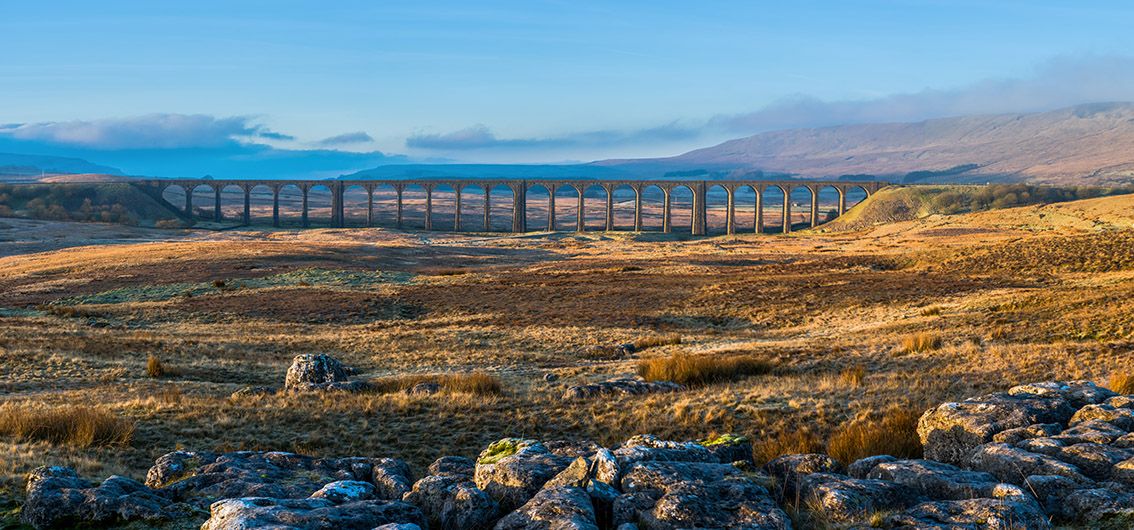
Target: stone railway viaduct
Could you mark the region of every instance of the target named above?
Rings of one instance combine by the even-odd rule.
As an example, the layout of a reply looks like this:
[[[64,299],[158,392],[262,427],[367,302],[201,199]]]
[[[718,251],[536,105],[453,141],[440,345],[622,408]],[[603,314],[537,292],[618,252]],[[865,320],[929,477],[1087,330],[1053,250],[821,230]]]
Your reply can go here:
[[[818,211],[819,191],[829,187],[838,192],[838,216],[847,210],[846,196],[852,189],[859,188],[869,196],[889,183],[884,182],[773,180],[524,180],[517,179],[341,180],[151,179],[133,182],[159,200],[168,188],[177,187],[185,192],[184,213],[193,216],[193,191],[205,186],[214,192],[214,221],[221,222],[221,194],[226,188],[235,187],[243,191],[243,224],[251,223],[251,196],[255,188],[265,187],[273,194],[273,226],[280,226],[280,193],[283,188],[294,185],[302,194],[302,227],[308,227],[309,191],[318,187],[329,189],[332,199],[332,227],[343,227],[345,218],[344,191],[356,186],[366,191],[368,198],[367,227],[374,224],[374,190],[384,186],[390,186],[397,194],[397,227],[402,227],[404,206],[403,195],[407,188],[417,186],[425,192],[425,230],[433,230],[432,196],[438,189],[446,187],[455,194],[455,229],[460,229],[462,193],[470,187],[484,190],[484,230],[489,231],[491,193],[502,186],[512,191],[511,232],[527,232],[527,194],[537,189],[547,194],[548,216],[546,230],[557,231],[555,213],[556,191],[566,188],[574,189],[578,200],[575,230],[584,232],[585,192],[597,186],[605,192],[605,231],[614,230],[614,190],[625,187],[634,191],[634,231],[642,231],[643,191],[654,186],[663,192],[663,232],[672,232],[673,191],[683,187],[692,192],[692,235],[705,235],[707,231],[707,190],[719,187],[727,193],[727,211],[726,234],[736,233],[736,192],[746,187],[756,193],[755,233],[764,233],[763,197],[767,190],[778,189],[783,196],[782,231],[786,233],[791,231],[791,191],[805,188],[810,194],[810,227],[820,224]]]

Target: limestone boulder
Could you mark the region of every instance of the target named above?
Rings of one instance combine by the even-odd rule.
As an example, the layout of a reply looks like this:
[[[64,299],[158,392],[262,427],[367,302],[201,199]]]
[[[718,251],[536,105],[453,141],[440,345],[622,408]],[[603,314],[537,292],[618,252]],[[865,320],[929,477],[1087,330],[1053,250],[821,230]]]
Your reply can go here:
[[[812,473],[801,478],[799,488],[799,500],[806,509],[816,515],[818,520],[838,522],[867,522],[871,515],[880,512],[896,512],[910,507],[919,502],[920,498],[915,490],[899,483],[875,479],[857,479],[844,475],[829,473]]]
[[[1049,424],[1036,424],[1025,427],[1020,427],[1006,430],[998,433],[993,436],[992,441],[1000,443],[1016,444],[1029,439],[1050,437],[1059,434],[1064,430],[1062,425],[1051,423]]]
[[[1067,399],[1056,396],[1039,396],[1029,393],[996,393],[958,402],[944,403],[926,412],[919,420],[917,430],[924,448],[925,458],[955,465],[965,465],[977,447],[992,441],[996,434],[1012,429],[1047,423],[1066,424],[1074,414],[1076,410]]]
[[[1134,451],[1096,443],[1079,443],[1062,448],[1055,457],[1061,461],[1072,465],[1079,469],[1084,476],[1096,481],[1104,481],[1111,480],[1116,465],[1122,462],[1134,457]]]
[[[429,475],[452,474],[466,476],[471,480],[475,472],[475,462],[468,458],[457,456],[444,456],[436,460],[429,466],[428,471]]]
[[[599,528],[593,506],[588,493],[581,488],[570,486],[560,486],[541,490],[519,508],[498,521],[494,528],[500,530],[598,530]]]
[[[937,500],[960,500],[991,496],[1001,482],[993,475],[984,472],[964,470],[952,465],[926,460],[915,459],[913,460],[896,460],[878,464],[868,474],[868,478],[888,481],[904,485],[925,498]]]
[[[635,463],[649,461],[671,461],[720,463],[720,458],[703,445],[693,442],[682,442],[659,439],[652,435],[637,435],[627,440],[612,452],[615,457],[620,468],[625,470]]]
[[[787,530],[791,528],[790,518],[777,504],[765,488],[746,477],[732,476],[720,480],[709,482],[684,482],[670,488],[648,510],[639,510],[637,526],[645,530],[671,530],[691,528],[738,528],[762,530]]]
[[[799,498],[799,486],[803,477],[815,473],[843,473],[842,465],[829,456],[822,454],[793,454],[778,457],[770,461],[763,467],[763,471],[776,480],[776,487],[774,492],[777,498],[788,500],[793,500]]]
[[[423,528],[426,523],[420,509],[401,501],[389,501],[369,500],[336,504],[327,499],[319,498],[295,499],[278,499],[259,497],[220,500],[210,506],[210,518],[202,525],[201,530],[248,530],[258,528],[277,529],[332,530],[369,530],[385,524],[413,524]]]
[[[445,530],[476,530],[490,527],[499,514],[499,506],[486,492],[476,487],[469,474],[445,473],[436,475],[429,475],[417,481],[409,492],[404,495],[403,500],[420,508],[428,521],[429,528]]]
[[[338,481],[327,484],[311,495],[311,498],[319,498],[326,499],[336,504],[373,499],[375,491],[374,485],[368,482],[347,480],[345,481]]]
[[[864,458],[856,461],[847,466],[847,474],[853,478],[863,479],[868,478],[869,474],[879,465],[885,463],[894,462],[899,459],[889,455],[877,455]]]
[[[588,399],[600,396],[619,395],[642,395],[647,394],[676,392],[684,389],[681,385],[667,381],[658,381],[648,382],[640,379],[620,378],[597,383],[571,386],[566,389],[562,397],[563,401],[570,401]]]
[[[1090,420],[1078,423],[1067,429],[1055,434],[1050,437],[1061,442],[1066,446],[1081,443],[1111,444],[1129,433],[1105,421]]]
[[[378,499],[396,500],[401,499],[403,495],[412,489],[413,481],[409,467],[405,462],[398,459],[388,458],[372,459],[372,481],[375,487],[375,494]]]
[[[340,361],[328,355],[322,354],[302,354],[294,357],[285,377],[285,390],[290,392],[303,391],[325,390],[335,383],[349,383],[350,372]]]
[[[1087,405],[1101,403],[1119,394],[1106,388],[1100,387],[1091,381],[1077,380],[1075,381],[1050,381],[1033,383],[1015,386],[1008,390],[1008,394],[1014,396],[1025,396],[1057,398],[1067,401],[1072,407],[1079,408]]]
[[[1134,409],[1115,407],[1111,405],[1103,403],[1084,406],[1077,411],[1070,420],[1070,425],[1073,426],[1090,421],[1096,421],[1108,423],[1127,432],[1134,431]]]
[[[25,502],[21,511],[21,522],[37,529],[110,525],[138,521],[153,523],[164,522],[193,513],[192,508],[175,504],[171,499],[137,481],[122,476],[111,476],[99,484],[82,479],[71,467],[45,466],[36,469],[29,474],[25,492]]]
[[[527,502],[542,488],[544,484],[565,469],[574,459],[554,454],[538,441],[509,438],[492,443],[481,454],[477,461],[474,476],[475,485],[486,492],[500,504],[502,510],[510,511]]]
[[[720,481],[727,477],[738,476],[744,474],[737,468],[729,464],[690,462],[645,461],[632,465],[623,475],[621,482],[621,491],[625,493],[650,492],[660,495],[679,485],[695,482],[705,483]]]
[[[1061,461],[1053,457],[1027,451],[1010,445],[993,443],[979,446],[970,459],[970,468],[989,473],[1001,481],[1019,485],[1025,484],[1028,476],[1035,475],[1056,475],[1066,477],[1078,483],[1087,485],[1092,483],[1077,466]]]
[[[1080,525],[1084,528],[1134,528],[1134,496],[1126,489],[1100,487],[1098,488],[1080,489],[1072,491],[1062,500],[1060,516],[1069,523]]]
[[[1038,507],[1033,500],[1015,498],[1001,499],[982,498],[978,499],[928,502],[917,505],[905,511],[885,517],[882,522],[882,528],[897,528],[915,530],[992,529],[1015,530],[1046,530],[1052,527],[1047,517]]]

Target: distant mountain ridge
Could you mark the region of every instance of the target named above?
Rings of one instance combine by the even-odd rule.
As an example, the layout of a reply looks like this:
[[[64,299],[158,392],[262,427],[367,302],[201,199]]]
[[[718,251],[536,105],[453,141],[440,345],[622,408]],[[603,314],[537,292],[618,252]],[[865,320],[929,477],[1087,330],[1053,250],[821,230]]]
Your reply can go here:
[[[785,173],[810,178],[864,174],[897,180],[918,171],[922,180],[959,182],[1018,181],[1059,184],[1134,184],[1134,103],[1094,103],[1041,113],[984,115],[934,119],[913,123],[866,124],[766,132],[667,158],[601,161],[595,164],[612,167],[647,164],[686,167],[700,166]]]
[[[113,167],[95,164],[80,158],[17,154],[11,153],[0,153],[0,176],[15,177],[25,176],[36,177],[42,174],[94,174],[121,175],[122,171]]]

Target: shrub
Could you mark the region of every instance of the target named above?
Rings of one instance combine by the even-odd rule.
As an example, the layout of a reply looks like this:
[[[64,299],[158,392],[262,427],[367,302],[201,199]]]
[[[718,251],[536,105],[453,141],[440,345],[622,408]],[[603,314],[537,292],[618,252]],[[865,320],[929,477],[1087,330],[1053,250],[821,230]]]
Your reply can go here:
[[[860,420],[845,424],[834,433],[828,442],[827,454],[846,465],[867,456],[890,455],[899,458],[920,458],[922,454],[922,446],[917,431],[917,424],[920,414],[916,410],[908,408],[892,408],[883,414],[879,420]]]
[[[84,448],[97,446],[128,445],[132,437],[135,428],[132,423],[106,410],[87,406],[74,406],[52,407],[42,405],[25,403],[19,404],[9,403],[0,406],[0,434],[21,441],[45,441],[53,444]]]
[[[900,349],[901,353],[906,354],[932,351],[940,348],[942,344],[942,339],[940,335],[932,332],[920,332],[903,338]]]
[[[153,378],[158,378],[167,375],[167,372],[165,367],[158,357],[150,353],[147,358],[146,367],[146,376]]]
[[[762,466],[776,457],[789,454],[801,454],[822,452],[823,445],[818,437],[813,433],[805,429],[783,432],[776,436],[762,438],[757,442],[753,444],[754,458],[756,465]]]
[[[1122,394],[1134,394],[1134,374],[1126,372],[1119,373],[1115,373],[1110,376],[1108,383],[1108,388],[1113,391]]]
[[[847,368],[840,372],[839,379],[842,384],[848,387],[856,388],[860,386],[866,374],[866,368],[860,365]]]
[[[457,393],[466,393],[485,396],[497,396],[503,394],[503,384],[498,377],[482,372],[475,372],[463,374],[428,374],[395,376],[376,379],[370,382],[377,393],[389,393],[406,391],[421,383],[435,383],[439,385],[442,391]]]
[[[732,380],[754,375],[770,374],[774,367],[772,363],[763,358],[747,355],[737,355],[725,357],[719,357],[708,355],[692,355],[683,353],[667,357],[648,359],[640,361],[637,368],[638,374],[648,381],[671,381],[684,385],[696,386]]]

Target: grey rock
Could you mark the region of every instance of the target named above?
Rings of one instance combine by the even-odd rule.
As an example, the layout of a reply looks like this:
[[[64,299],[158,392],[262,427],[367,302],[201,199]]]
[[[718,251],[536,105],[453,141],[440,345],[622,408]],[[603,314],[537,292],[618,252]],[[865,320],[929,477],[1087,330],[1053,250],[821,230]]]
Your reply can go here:
[[[253,396],[269,395],[277,393],[280,390],[276,387],[264,386],[246,386],[234,392],[230,395],[231,398],[236,399]]]
[[[1066,520],[1091,528],[1134,528],[1134,495],[1126,491],[1122,491],[1116,488],[1091,488],[1072,491],[1063,500],[1060,515]]]
[[[420,526],[412,523],[388,523],[376,527],[372,530],[422,530]]]
[[[1067,400],[1057,397],[1035,397],[1029,394],[1014,395],[999,393],[982,396],[959,402],[944,403],[926,412],[919,420],[917,429],[927,459],[958,465],[964,465],[978,446],[990,442],[996,434],[1011,429],[1042,423],[1055,423],[1064,424],[1075,414],[1075,410]]]
[[[1052,438],[1030,438],[1015,444],[1016,447],[1025,451],[1051,456],[1056,456],[1066,447],[1066,443],[1060,439]]]
[[[594,479],[608,484],[615,485],[620,484],[621,478],[621,467],[614,453],[607,449],[603,448],[595,452],[593,456],[594,468]]]
[[[1066,477],[1054,475],[1034,475],[1027,477],[1025,488],[1034,495],[1045,512],[1049,514],[1062,514],[1066,505],[1066,497],[1083,486],[1073,480]]]
[[[416,482],[411,491],[406,493],[403,500],[419,507],[429,521],[429,528],[447,530],[473,530],[487,528],[498,516],[499,506],[487,493],[480,489],[465,475],[449,473],[445,474],[427,476]]]
[[[157,522],[168,521],[180,513],[170,499],[134,480],[119,476],[111,476],[98,485],[80,478],[75,471],[69,468],[56,466],[45,466],[33,470],[28,477],[25,502],[21,511],[21,522],[37,529],[86,525],[105,525],[137,521]]]
[[[843,475],[827,473],[813,473],[800,479],[800,506],[805,506],[811,513],[819,515],[818,519],[825,521],[846,522],[865,522],[873,513],[899,511],[919,503],[919,494],[907,486],[893,482],[874,479],[857,479]]]
[[[1080,443],[1089,443],[1110,444],[1127,434],[1127,432],[1109,423],[1095,420],[1089,420],[1075,425],[1050,437],[1067,445],[1072,445]]]
[[[543,442],[543,445],[553,454],[560,456],[572,458],[585,457],[589,458],[603,447],[594,442],[589,440],[553,440]]]
[[[743,473],[734,466],[728,464],[693,462],[673,462],[647,461],[634,464],[624,472],[621,482],[621,490],[625,493],[648,492],[660,494],[680,485],[693,482],[716,482],[730,476],[739,476]]]
[[[1024,427],[1009,429],[998,433],[993,436],[992,441],[1000,443],[1016,444],[1024,440],[1045,437],[1050,437],[1059,434],[1063,431],[1063,425],[1051,423],[1049,424],[1036,424]]]
[[[960,500],[990,496],[1000,483],[993,475],[984,472],[963,470],[951,465],[927,460],[898,460],[879,464],[868,474],[868,478],[886,480],[901,484],[928,498],[938,500]]]
[[[1010,445],[993,443],[979,446],[972,456],[970,462],[971,468],[990,473],[999,480],[1013,484],[1022,485],[1029,475],[1054,475],[1063,476],[1082,484],[1090,484],[1091,480],[1084,476],[1078,467],[1061,461],[1050,456],[1034,453]]]
[[[451,474],[466,476],[471,479],[475,472],[475,462],[468,458],[457,456],[444,456],[436,460],[429,466],[428,471],[430,475]]]
[[[863,479],[868,478],[869,474],[879,465],[885,463],[894,462],[899,459],[889,455],[877,455],[861,459],[850,464],[847,468],[847,474],[854,478]]]
[[[1121,408],[1134,409],[1134,396],[1128,395],[1117,395],[1110,398],[1103,402],[1103,403],[1116,408]]]
[[[794,454],[780,456],[768,462],[763,468],[764,472],[776,479],[776,497],[781,499],[790,500],[798,498],[800,493],[798,488],[802,478],[813,473],[843,473],[842,465],[827,455],[821,454]]]
[[[368,482],[348,480],[344,481],[338,481],[326,484],[320,489],[312,494],[310,498],[320,498],[328,500],[336,504],[366,500],[374,498],[375,489],[374,485]]]
[[[1134,431],[1134,409],[1116,407],[1106,404],[1095,404],[1085,406],[1078,410],[1070,420],[1069,426],[1073,426],[1090,421],[1099,421],[1107,423],[1124,430],[1128,432]]]
[[[494,528],[500,530],[599,530],[594,510],[587,492],[580,488],[568,486],[542,489],[521,507],[498,521]]]
[[[550,383],[557,381],[559,378],[559,376],[553,372],[547,372],[544,376],[544,381]]]
[[[1103,481],[1110,480],[1112,475],[1112,469],[1121,462],[1134,457],[1134,451],[1109,446],[1095,443],[1081,443],[1062,448],[1055,457],[1062,461],[1073,465],[1080,470],[1082,474],[1096,481]]]
[[[688,528],[736,528],[765,530],[788,530],[792,526],[787,515],[776,503],[765,488],[745,477],[731,476],[722,480],[707,483],[689,482],[678,484],[660,497],[651,509],[639,512],[639,526],[645,530],[672,530]]]
[[[1052,528],[1047,518],[1034,502],[1015,498],[997,499],[982,498],[978,499],[927,502],[920,504],[906,511],[885,517],[882,524],[883,528],[897,528],[913,530],[950,530],[973,529],[1032,530],[1046,530]]]
[[[405,493],[412,489],[413,482],[409,466],[401,460],[389,458],[372,459],[372,481],[376,488],[375,493],[378,499],[396,500],[401,499]]]
[[[664,381],[648,382],[640,379],[620,378],[597,383],[571,386],[567,388],[563,395],[562,399],[566,401],[594,398],[598,396],[619,395],[641,395],[655,393],[664,393],[680,391],[685,387],[672,382]]]
[[[433,382],[421,382],[416,384],[412,387],[406,390],[406,393],[410,395],[433,395],[438,393],[442,390],[440,384]]]
[[[584,489],[593,477],[592,462],[584,457],[578,457],[568,465],[565,469],[549,480],[541,487],[546,488],[553,488],[563,486],[571,486]]]
[[[322,354],[302,354],[294,357],[292,363],[287,372],[285,380],[285,390],[289,392],[302,391],[322,390],[326,389],[333,383],[348,383],[350,371],[338,360],[328,355]]]
[[[1028,396],[1058,398],[1065,400],[1074,407],[1078,408],[1086,405],[1101,403],[1118,394],[1106,388],[1100,387],[1091,381],[1077,380],[1075,381],[1054,381],[1042,382],[1020,385],[1009,389],[1008,394],[1015,396]]]
[[[375,461],[364,458],[318,459],[312,457],[283,452],[257,452],[247,451],[221,454],[202,452],[178,451],[161,456],[147,474],[146,485],[159,490],[178,501],[191,501],[200,506],[207,506],[216,499],[252,497],[289,498],[306,498],[328,483],[345,480],[373,482]]]
[[[210,517],[200,530],[243,530],[262,528],[275,530],[286,529],[321,530],[369,530],[385,524],[409,523],[424,527],[425,521],[420,511],[412,505],[399,501],[382,501],[372,500],[335,504],[328,500],[319,498],[297,499],[278,499],[254,497],[225,499],[212,504],[210,508]]]
[[[661,440],[652,435],[637,435],[629,439],[612,452],[615,457],[620,468],[625,470],[635,463],[649,461],[672,461],[720,463],[719,457],[705,447],[694,442],[681,442]]]
[[[626,525],[637,525],[639,518],[639,514],[644,511],[652,510],[658,499],[662,493],[657,491],[642,491],[644,492],[626,493],[618,496],[614,501],[612,507],[612,515],[613,525],[620,527]]]
[[[573,459],[551,453],[542,443],[526,440],[505,439],[491,445],[483,451],[477,462],[474,478],[477,487],[485,491],[501,505],[502,510],[509,511],[523,504],[533,497],[545,483],[567,467]],[[502,453],[500,447],[507,448]]]

